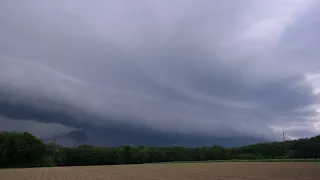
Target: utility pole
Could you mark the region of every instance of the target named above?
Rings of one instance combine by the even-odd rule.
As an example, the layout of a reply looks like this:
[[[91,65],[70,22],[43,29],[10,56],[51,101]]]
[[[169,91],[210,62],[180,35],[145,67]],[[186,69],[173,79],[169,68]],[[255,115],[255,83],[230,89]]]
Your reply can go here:
[[[283,146],[283,157],[286,158],[286,149],[285,136],[285,132],[283,132],[283,144],[282,142]]]
[[[53,146],[52,149],[53,147],[52,152],[52,157],[53,161],[55,161],[56,155],[56,151],[57,151],[56,147],[56,143],[57,137],[55,132],[52,139],[53,144],[51,145]]]

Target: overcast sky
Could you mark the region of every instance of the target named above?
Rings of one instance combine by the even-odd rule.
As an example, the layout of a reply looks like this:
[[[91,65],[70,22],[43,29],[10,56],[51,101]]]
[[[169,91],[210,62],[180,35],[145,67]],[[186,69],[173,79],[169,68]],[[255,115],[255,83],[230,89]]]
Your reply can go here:
[[[0,129],[32,132],[40,138],[51,138],[54,133],[61,134],[77,141],[97,145],[140,144],[165,145],[177,144],[188,145],[206,145],[219,144],[229,146],[264,141],[281,140],[283,130],[288,138],[296,138],[309,137],[320,134],[319,103],[320,81],[320,5],[318,1],[300,0],[243,0],[239,1],[215,0],[79,0],[31,0],[27,1],[9,0],[0,0]]]

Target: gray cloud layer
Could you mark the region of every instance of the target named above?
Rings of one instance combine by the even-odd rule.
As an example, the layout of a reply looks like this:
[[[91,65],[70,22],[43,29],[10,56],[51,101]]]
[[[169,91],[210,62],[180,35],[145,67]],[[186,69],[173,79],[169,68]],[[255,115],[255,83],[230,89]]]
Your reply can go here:
[[[318,116],[318,96],[317,91],[320,86],[319,79],[317,75],[319,66],[317,44],[319,25],[319,7],[317,2],[309,1],[284,1],[262,2],[258,4],[251,0],[230,2],[224,1],[152,1],[142,0],[133,2],[123,1],[35,1],[22,2],[5,0],[0,2],[0,113],[3,130],[25,130],[38,133],[40,137],[51,137],[53,132],[62,133],[73,139],[78,135],[89,143],[100,145],[135,144],[173,144],[196,145],[211,144],[236,145],[269,140],[278,140],[283,130],[292,138],[307,137],[318,134],[320,130]],[[14,122],[34,124],[32,128],[13,128]],[[49,127],[52,131],[38,132],[38,127]]]

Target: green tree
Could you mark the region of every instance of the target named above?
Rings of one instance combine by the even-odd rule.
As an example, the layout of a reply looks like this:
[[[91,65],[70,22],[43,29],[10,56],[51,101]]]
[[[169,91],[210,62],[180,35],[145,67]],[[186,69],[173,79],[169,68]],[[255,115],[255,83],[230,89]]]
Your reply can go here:
[[[23,167],[40,166],[43,164],[46,153],[46,147],[44,143],[40,140],[34,136],[29,133],[9,132],[0,132],[0,153],[1,157],[0,162],[0,166],[5,167]]]

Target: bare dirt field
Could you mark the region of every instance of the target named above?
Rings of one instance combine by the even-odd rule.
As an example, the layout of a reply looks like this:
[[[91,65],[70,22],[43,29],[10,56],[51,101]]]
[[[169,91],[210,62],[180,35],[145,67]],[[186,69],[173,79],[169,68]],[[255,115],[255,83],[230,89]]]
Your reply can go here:
[[[27,169],[12,169],[0,170],[0,180],[212,180],[219,180],[223,179],[230,180],[290,180],[320,180],[320,163],[278,163],[241,162],[233,163],[229,162],[227,163],[188,163],[166,164],[155,164],[133,165],[105,166],[70,167],[39,168]]]

